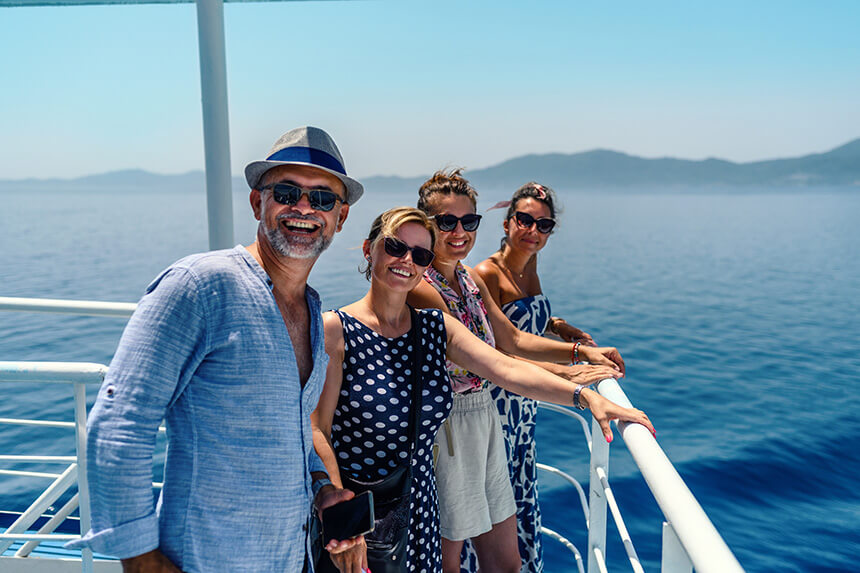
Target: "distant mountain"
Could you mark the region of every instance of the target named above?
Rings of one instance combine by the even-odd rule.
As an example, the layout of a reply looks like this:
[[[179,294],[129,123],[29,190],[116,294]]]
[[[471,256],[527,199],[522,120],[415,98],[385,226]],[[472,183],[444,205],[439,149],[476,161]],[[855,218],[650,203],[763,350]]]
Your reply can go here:
[[[511,159],[490,167],[466,171],[466,175],[479,191],[487,190],[493,193],[509,193],[527,181],[536,180],[560,190],[607,190],[628,189],[635,190],[721,188],[744,188],[860,187],[860,138],[827,152],[794,158],[738,163],[718,159],[690,160],[671,158],[648,159],[608,150],[595,150],[572,154],[532,154]],[[0,180],[0,190],[16,190],[20,191],[44,189],[120,191],[154,189],[201,192],[205,189],[203,172],[197,171],[176,175],[161,175],[139,170],[125,170],[73,179],[44,179]],[[361,179],[367,189],[380,192],[415,192],[426,177],[371,176]],[[243,176],[233,176],[234,192],[247,192]]]
[[[487,168],[467,171],[466,175],[478,190],[505,191],[509,193],[525,182],[536,180],[561,190],[615,189],[718,188],[856,186],[860,189],[860,138],[828,152],[795,158],[739,163],[719,159],[689,160],[670,158],[647,159],[609,150],[595,150],[572,154],[534,154],[518,157]],[[404,189],[417,190],[424,178],[371,177],[364,180],[367,186],[387,190]]]

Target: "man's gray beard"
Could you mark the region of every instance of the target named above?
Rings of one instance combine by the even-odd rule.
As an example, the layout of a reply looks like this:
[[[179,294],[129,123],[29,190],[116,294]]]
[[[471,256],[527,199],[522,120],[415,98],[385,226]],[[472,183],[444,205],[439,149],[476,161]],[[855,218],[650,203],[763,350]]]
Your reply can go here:
[[[280,222],[284,219],[302,219],[302,217],[292,216],[288,217],[283,215],[278,217],[275,228],[270,229],[264,225],[265,212],[260,222],[260,226],[273,249],[282,256],[299,259],[316,259],[331,244],[333,237],[325,237],[322,233],[325,229],[325,222],[313,217],[305,218],[321,224],[320,237],[304,239],[294,236],[289,239],[279,230]]]

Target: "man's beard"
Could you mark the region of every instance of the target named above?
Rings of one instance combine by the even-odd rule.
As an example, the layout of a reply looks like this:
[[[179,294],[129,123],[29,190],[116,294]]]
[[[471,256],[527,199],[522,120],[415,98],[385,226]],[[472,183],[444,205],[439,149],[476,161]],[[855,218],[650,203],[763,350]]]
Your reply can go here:
[[[315,259],[329,246],[334,236],[326,237],[324,233],[326,226],[325,220],[311,215],[282,214],[277,217],[275,228],[267,228],[265,224],[265,206],[263,210],[260,223],[260,227],[273,249],[281,256],[299,259]],[[297,235],[284,235],[280,228],[281,220],[308,220],[320,225],[319,235],[304,237]]]

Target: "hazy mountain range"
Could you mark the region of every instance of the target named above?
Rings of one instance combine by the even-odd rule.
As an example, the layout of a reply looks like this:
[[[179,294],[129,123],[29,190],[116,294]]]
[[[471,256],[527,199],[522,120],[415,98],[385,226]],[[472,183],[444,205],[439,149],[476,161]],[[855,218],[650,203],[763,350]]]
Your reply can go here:
[[[741,163],[737,163],[720,159],[690,160],[671,158],[648,159],[614,151],[600,149],[572,154],[532,154],[511,159],[487,168],[468,170],[464,173],[478,190],[509,193],[527,181],[536,180],[559,190],[647,190],[672,189],[691,191],[698,189],[731,189],[829,187],[860,187],[860,138],[829,151],[800,157]],[[176,175],[162,175],[140,170],[124,170],[72,179],[42,179],[0,180],[0,190],[26,191],[51,188],[65,190],[169,189],[199,191],[204,189],[204,173],[197,171]],[[415,191],[427,177],[370,176],[361,179],[367,189],[380,192]],[[234,192],[247,192],[247,187],[242,176],[234,176]]]

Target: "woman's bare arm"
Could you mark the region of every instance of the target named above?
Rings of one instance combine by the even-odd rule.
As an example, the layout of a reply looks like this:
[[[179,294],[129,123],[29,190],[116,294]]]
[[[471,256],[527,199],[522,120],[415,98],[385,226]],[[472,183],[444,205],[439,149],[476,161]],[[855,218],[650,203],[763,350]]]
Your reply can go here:
[[[342,372],[344,357],[344,341],[341,320],[335,312],[325,312],[323,316],[325,339],[325,350],[329,357],[324,386],[317,407],[311,415],[314,448],[326,467],[331,481],[338,489],[343,487],[339,472],[337,461],[331,440],[331,429],[333,417],[337,405],[342,382]]]
[[[498,348],[514,355],[535,361],[566,364],[571,361],[572,347],[570,343],[549,339],[521,331],[514,326],[504,314],[496,303],[489,288],[477,272],[466,267],[481,292]]]
[[[407,302],[415,308],[421,309],[432,308],[436,308],[441,310],[447,314],[451,314],[441,295],[434,287],[422,280],[419,284],[408,293],[407,298]]]
[[[447,354],[450,360],[508,390],[527,397],[568,406],[573,405],[573,394],[577,385],[530,363],[514,359],[496,350],[476,337],[456,319],[444,315],[448,341]],[[580,395],[582,403],[590,409],[600,424],[608,442],[612,437],[609,421],[617,419],[639,423],[645,426],[653,433],[654,429],[646,415],[639,410],[620,407],[591,390],[585,389]],[[602,379],[616,377],[618,373],[609,366],[594,367],[603,370],[597,374]]]

